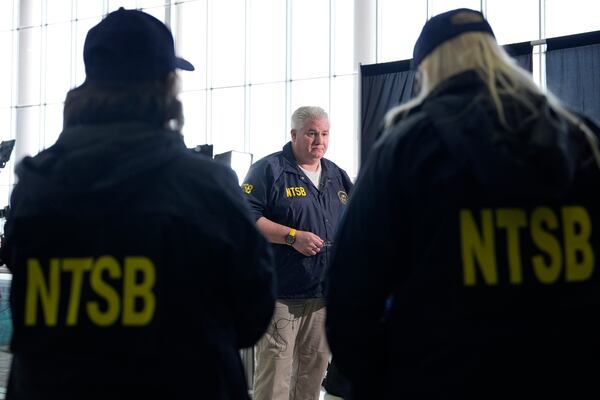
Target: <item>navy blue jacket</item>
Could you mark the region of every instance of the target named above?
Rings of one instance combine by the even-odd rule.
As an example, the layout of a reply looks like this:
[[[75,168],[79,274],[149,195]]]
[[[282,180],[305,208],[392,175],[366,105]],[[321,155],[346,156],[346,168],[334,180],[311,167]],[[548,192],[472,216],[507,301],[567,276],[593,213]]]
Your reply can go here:
[[[352,183],[346,172],[327,159],[321,159],[322,176],[319,191],[298,166],[293,154],[290,141],[280,151],[265,157],[252,165],[241,188],[248,197],[255,220],[264,217],[274,222],[299,230],[313,232],[328,244],[315,256],[306,256],[298,252],[292,246],[280,244],[271,244],[275,259],[278,292],[277,298],[316,298],[324,296],[324,281],[331,247],[339,220],[345,208]]]
[[[405,119],[393,125],[376,144],[361,172],[344,218],[339,229],[331,265],[327,325],[329,343],[338,367],[351,378],[356,399],[386,398],[466,399],[471,398],[583,398],[600,396],[596,377],[600,355],[600,329],[596,319],[600,312],[600,172],[582,131],[551,108],[544,97],[531,94],[527,102],[539,112],[532,115],[525,105],[503,98],[506,121],[502,124],[483,84],[475,74],[466,73],[442,83]]]
[[[261,337],[271,317],[274,304],[274,274],[269,246],[257,230],[231,170],[185,148],[181,135],[139,123],[70,127],[61,134],[56,144],[32,158],[27,156],[17,167],[18,182],[12,194],[10,215],[5,228],[7,239],[4,257],[13,275],[11,301],[14,330],[11,347],[13,357],[7,399],[190,399],[195,398],[248,399],[245,377],[238,350],[252,345]]]

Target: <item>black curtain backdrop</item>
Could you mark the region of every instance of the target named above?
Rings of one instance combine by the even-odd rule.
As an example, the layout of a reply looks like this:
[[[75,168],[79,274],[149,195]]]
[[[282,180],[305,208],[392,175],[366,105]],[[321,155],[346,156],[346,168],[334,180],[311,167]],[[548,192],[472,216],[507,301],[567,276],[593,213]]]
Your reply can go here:
[[[573,110],[584,114],[600,123],[600,31],[580,34],[547,39],[546,66],[546,82],[549,91],[555,95]]]
[[[361,89],[361,121],[360,166],[365,161],[369,151],[381,132],[383,118],[388,110],[410,99],[413,95],[413,89],[415,72],[411,68],[411,60],[400,61],[367,65],[362,65],[360,69]]]
[[[372,146],[382,132],[383,117],[392,108],[409,100],[414,95],[413,90],[415,73],[411,68],[411,60],[400,61],[366,65],[362,65],[360,69],[361,95],[361,107],[360,166],[364,163]],[[519,65],[528,71],[532,72],[532,47],[529,41],[504,46],[505,50],[516,59]]]
[[[503,46],[506,52],[512,56],[517,62],[520,66],[531,73],[532,71],[532,53],[533,47],[530,42],[520,42],[522,43],[517,43]]]

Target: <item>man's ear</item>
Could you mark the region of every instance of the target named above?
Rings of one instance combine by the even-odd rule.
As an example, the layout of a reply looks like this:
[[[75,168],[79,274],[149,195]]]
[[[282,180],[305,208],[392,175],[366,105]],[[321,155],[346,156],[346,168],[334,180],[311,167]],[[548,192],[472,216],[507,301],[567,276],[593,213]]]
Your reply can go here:
[[[297,134],[297,130],[295,129],[291,129],[291,136],[292,142],[295,142]]]

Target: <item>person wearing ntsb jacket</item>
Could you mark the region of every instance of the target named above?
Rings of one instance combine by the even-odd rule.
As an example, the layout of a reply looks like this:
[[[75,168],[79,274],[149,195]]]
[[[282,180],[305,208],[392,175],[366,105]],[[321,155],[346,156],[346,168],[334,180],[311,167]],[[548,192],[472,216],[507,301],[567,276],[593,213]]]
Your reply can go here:
[[[352,185],[346,172],[324,157],[328,147],[330,126],[327,113],[320,107],[305,106],[297,109],[292,115],[291,141],[284,146],[282,151],[267,156],[252,165],[242,187],[247,196],[258,227],[272,245],[278,285],[276,306],[271,325],[257,346],[257,362],[254,392],[254,400],[315,399],[319,397],[320,387],[330,357],[324,330],[325,308],[324,300],[325,274],[335,231],[346,204]]]
[[[375,145],[361,171],[338,233],[329,272],[327,331],[333,357],[352,383],[353,399],[382,399],[599,398],[598,376],[600,353],[600,330],[596,319],[600,312],[600,233],[600,178],[597,130],[535,86],[529,74],[519,68],[496,42],[491,28],[480,12],[460,8],[434,17],[427,22],[415,46],[413,64],[418,67],[421,90],[415,100],[390,111],[386,131]]]
[[[269,246],[256,228],[232,170],[186,149],[179,130],[183,121],[177,90],[175,68],[194,69],[187,61],[175,57],[172,35],[163,23],[144,12],[121,9],[110,14],[87,33],[84,49],[86,82],[68,93],[64,113],[64,129],[56,143],[36,156],[24,158],[17,167],[18,182],[12,194],[10,214],[6,224],[5,260],[12,273],[11,309],[14,328],[11,349],[13,355],[7,394],[9,400],[154,399],[249,399],[239,349],[252,346],[263,335],[274,308],[274,274]]]

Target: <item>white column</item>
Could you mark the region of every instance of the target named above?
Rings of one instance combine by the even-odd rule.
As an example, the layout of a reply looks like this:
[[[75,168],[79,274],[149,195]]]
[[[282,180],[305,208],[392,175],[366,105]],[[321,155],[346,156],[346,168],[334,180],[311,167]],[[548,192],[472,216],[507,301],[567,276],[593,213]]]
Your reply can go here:
[[[355,9],[354,20],[355,31],[354,44],[354,56],[355,66],[358,70],[358,64],[371,64],[376,62],[377,56],[377,0],[354,0]]]
[[[354,135],[355,149],[354,156],[357,161],[357,169],[360,169],[360,150],[361,146],[360,133],[361,128],[360,97],[360,65],[377,63],[377,0],[354,0],[354,65],[357,72],[355,82],[354,99],[355,130]],[[351,176],[354,180],[357,177]]]
[[[18,35],[18,53],[16,96],[17,103],[16,118],[15,148],[14,161],[19,162],[24,156],[35,154],[39,151],[40,146],[41,90],[41,49],[42,34],[41,30],[42,12],[39,0],[21,0],[19,4]]]

